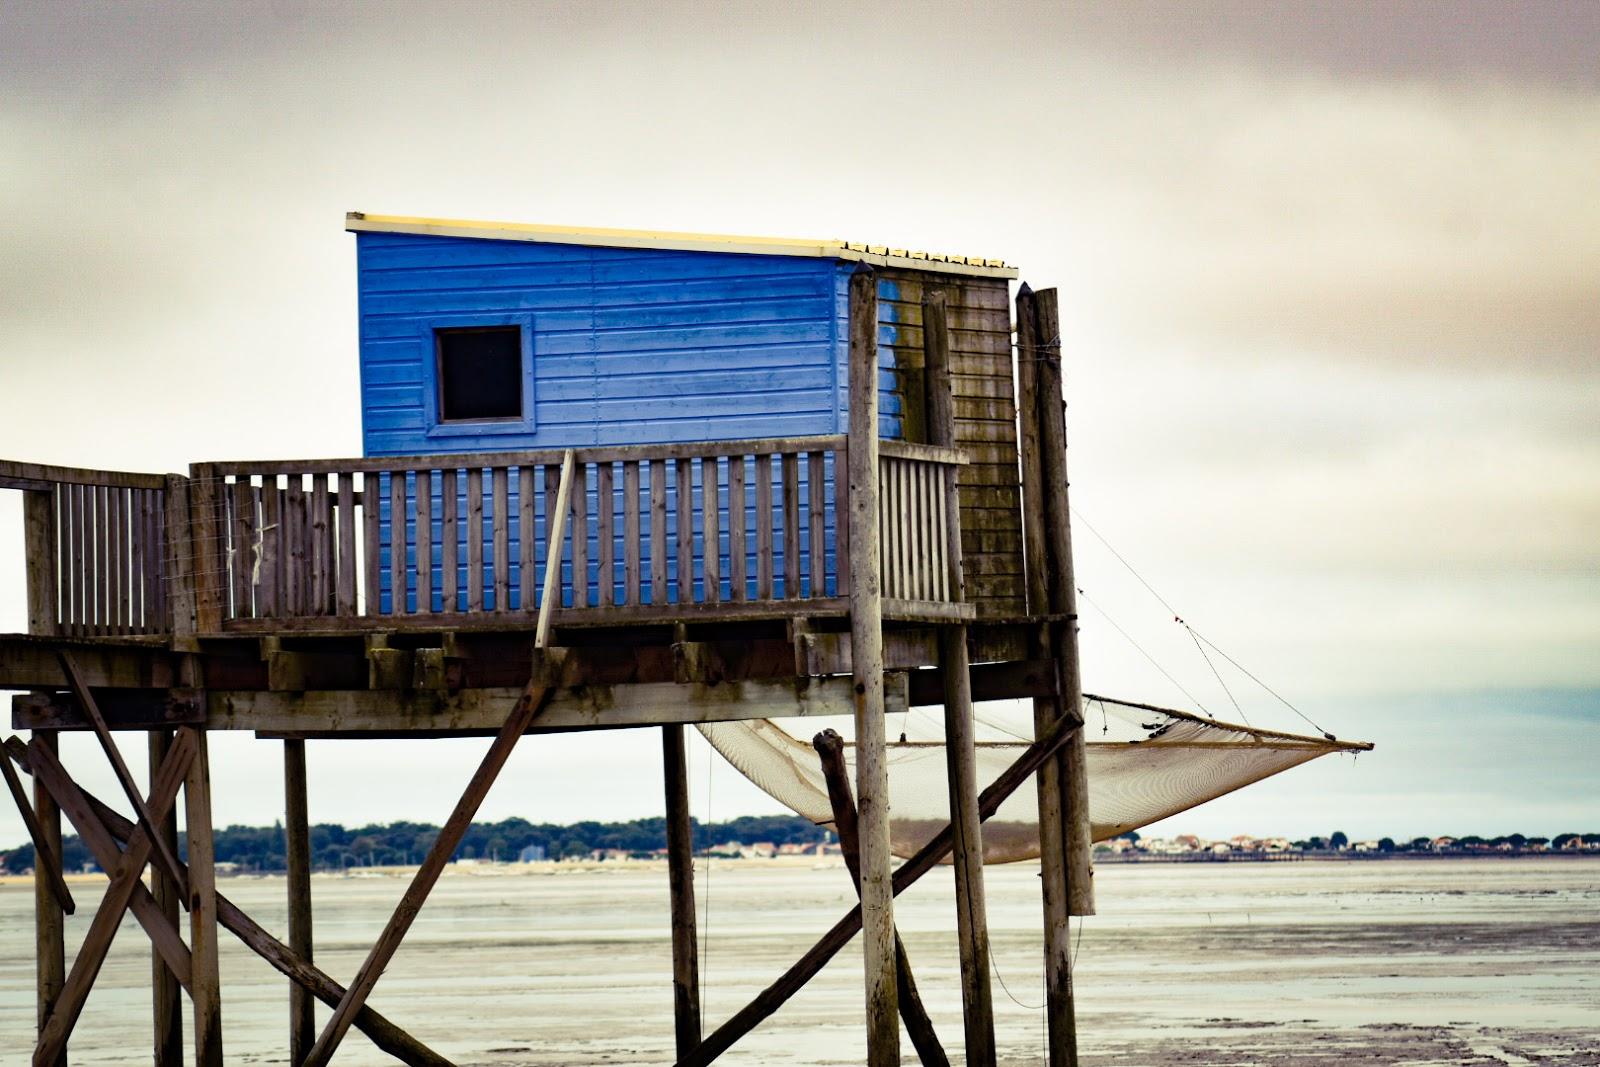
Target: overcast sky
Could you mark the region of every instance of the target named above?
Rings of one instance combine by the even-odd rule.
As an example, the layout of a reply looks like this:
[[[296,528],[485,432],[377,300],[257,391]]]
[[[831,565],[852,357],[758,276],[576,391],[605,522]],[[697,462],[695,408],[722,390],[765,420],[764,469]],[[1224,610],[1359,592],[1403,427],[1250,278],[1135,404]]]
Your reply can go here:
[[[842,5],[576,5],[48,4],[0,0],[0,457],[89,466],[180,472],[192,461],[274,455],[351,456],[360,451],[353,239],[341,230],[345,210],[717,232],[817,236],[1002,257],[1062,295],[1075,506],[1199,629],[1336,734],[1378,742],[1373,755],[1325,760],[1166,823],[1202,835],[1600,830],[1600,209],[1600,4]],[[486,817],[629,818],[660,813],[658,737],[647,731],[527,740],[482,811]],[[311,745],[314,820],[444,819],[486,741]],[[1232,704],[1166,611],[1080,526],[1079,579],[1087,594],[1213,713],[1232,718]],[[278,747],[240,735],[213,740],[219,821],[269,823],[282,811]],[[1090,690],[1185,707],[1192,703],[1086,603],[1083,670]],[[777,807],[728,771],[708,780],[709,754],[695,739],[695,812],[720,818]],[[0,630],[23,630],[18,494],[0,492]],[[1291,730],[1305,724],[1238,675],[1224,676],[1252,721]],[[65,745],[68,765],[109,795],[100,754],[78,737]],[[24,833],[10,809],[0,811],[0,844]]]

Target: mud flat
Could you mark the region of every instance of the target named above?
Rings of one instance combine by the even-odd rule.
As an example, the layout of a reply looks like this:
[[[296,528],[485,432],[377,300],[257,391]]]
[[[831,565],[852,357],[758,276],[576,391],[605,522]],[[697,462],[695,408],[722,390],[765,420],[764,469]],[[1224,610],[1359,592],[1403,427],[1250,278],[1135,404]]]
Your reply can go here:
[[[1096,877],[1102,914],[1084,922],[1076,964],[1083,1059],[1093,1065],[1549,1064],[1600,1066],[1600,861],[1484,859],[1449,862],[1107,865]],[[673,1061],[666,873],[652,865],[466,867],[447,874],[373,998],[375,1006],[463,1065],[667,1064]],[[726,1018],[796,957],[854,900],[841,867],[721,860],[697,885],[709,917],[703,969],[707,1020]],[[988,871],[1000,1049],[1006,1065],[1037,1063],[1042,1039],[1037,868],[1015,864]],[[859,955],[848,950],[788,1006],[724,1058],[730,1064],[825,1065],[861,1062],[863,1050]],[[128,924],[120,934],[72,1044],[75,1065],[147,1063],[149,956],[142,933]],[[899,921],[935,1024],[950,1042],[960,1039],[959,998],[948,872],[940,870],[900,898]],[[315,878],[318,963],[337,977],[352,975],[404,886],[402,874]],[[230,1063],[283,1063],[286,1028],[284,981],[231,940],[223,943],[224,1014]],[[0,1046],[8,1063],[32,1041],[32,896],[26,885],[0,885]],[[286,921],[281,878],[232,878],[220,888],[268,926],[281,931]],[[338,1062],[355,1065],[392,1062],[352,1033]],[[97,892],[85,883],[79,915],[68,920],[69,947],[85,932]]]

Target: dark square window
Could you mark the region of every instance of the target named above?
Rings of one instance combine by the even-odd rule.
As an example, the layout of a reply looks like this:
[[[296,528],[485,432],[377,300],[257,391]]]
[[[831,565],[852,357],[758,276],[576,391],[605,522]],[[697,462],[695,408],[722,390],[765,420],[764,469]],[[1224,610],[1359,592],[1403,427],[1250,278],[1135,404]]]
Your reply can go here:
[[[439,404],[441,422],[522,419],[522,329],[518,326],[443,328],[435,330],[440,395]]]

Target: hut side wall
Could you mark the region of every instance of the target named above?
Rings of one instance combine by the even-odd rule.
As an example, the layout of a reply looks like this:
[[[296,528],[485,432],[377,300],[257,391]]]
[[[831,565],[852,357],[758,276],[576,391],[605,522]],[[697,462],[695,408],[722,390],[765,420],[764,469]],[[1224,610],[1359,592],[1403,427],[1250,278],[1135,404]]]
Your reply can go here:
[[[976,603],[981,616],[1018,615],[1024,612],[1025,593],[1009,292],[1005,280],[969,278],[946,274],[890,270],[879,273],[879,341],[882,360],[880,414],[885,436],[925,440],[925,385],[921,302],[927,286],[946,291],[957,442],[973,460],[960,474],[962,540],[968,599]]]
[[[833,261],[807,258],[621,249],[523,242],[358,233],[363,442],[369,456],[797,436],[838,432],[841,425],[836,378],[841,368],[838,302],[842,275]],[[431,415],[438,394],[431,330],[476,324],[525,326],[531,339],[532,418],[523,425],[486,428],[441,427]]]

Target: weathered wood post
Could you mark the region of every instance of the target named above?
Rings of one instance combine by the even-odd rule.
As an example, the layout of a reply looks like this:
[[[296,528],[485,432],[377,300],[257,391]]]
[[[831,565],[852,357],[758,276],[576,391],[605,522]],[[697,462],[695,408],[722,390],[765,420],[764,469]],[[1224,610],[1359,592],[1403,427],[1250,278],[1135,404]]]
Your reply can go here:
[[[869,1067],[898,1067],[900,1060],[885,737],[881,582],[879,553],[877,293],[875,275],[861,270],[850,281],[849,410],[848,467],[850,607],[861,863],[861,897]]]
[[[57,628],[56,543],[57,532],[53,494],[47,490],[27,490],[23,492],[27,612],[29,633],[54,634]],[[35,863],[36,972],[37,1022],[41,1034],[50,1011],[66,980],[63,908],[51,883],[47,862]],[[57,858],[61,858],[61,811],[46,790],[35,779],[32,806],[45,844]],[[39,731],[34,735],[54,753],[59,751],[57,731]],[[68,1062],[64,1052],[57,1062],[64,1066]]]
[[[1064,618],[1052,627],[1052,654],[1059,676],[1058,691],[1064,706],[1075,714],[1080,713],[1083,691],[1080,666],[1075,582],[1071,542],[1066,438],[1057,290],[1048,288],[1035,294],[1036,333],[1040,356],[1037,381],[1042,466],[1050,557],[1051,611]],[[1080,730],[1063,750],[1063,807],[1070,915],[1094,915],[1091,829],[1088,806],[1085,738]]]
[[[677,1057],[681,1060],[700,1044],[701,1022],[698,980],[698,950],[695,908],[692,825],[690,816],[684,728],[681,723],[662,726],[672,937],[674,1010]]]
[[[51,885],[45,863],[35,863],[36,968],[37,1014],[38,1033],[43,1034],[51,1010],[65,985],[66,975],[64,931],[64,913]],[[61,812],[55,801],[36,777],[33,784],[34,811],[45,843],[57,857],[62,857]],[[34,741],[55,755],[59,753],[58,731],[34,731]],[[55,1062],[58,1067],[67,1067],[67,1056],[64,1049]]]
[[[313,960],[313,932],[310,876],[311,862],[305,743],[304,739],[285,739],[284,746],[285,784],[285,850],[287,877],[289,945],[307,964]],[[316,1039],[315,1000],[310,991],[298,982],[290,982],[290,1063],[298,1067],[305,1059]]]
[[[1074,1008],[1071,984],[1066,838],[1062,807],[1064,762],[1059,753],[1041,765],[1036,776],[1038,798],[1046,992],[1046,1008],[1050,1067],[1075,1067],[1077,1061]],[[1051,557],[1047,529],[1038,383],[1039,345],[1034,293],[1025,283],[1017,293],[1016,310],[1019,406],[1019,436],[1024,512],[1024,535],[1029,613],[1048,616],[1052,611],[1049,576]],[[1059,687],[1056,696],[1033,700],[1035,737],[1041,737],[1058,724],[1068,710],[1061,698]],[[1053,627],[1046,623],[1038,635],[1036,654],[1045,659],[1054,656]]]
[[[191,465],[188,497],[190,504],[190,577],[194,591],[195,632],[215,633],[220,631],[227,604],[225,531],[220,512],[221,498],[220,479],[211,464]]]
[[[152,945],[152,992],[154,1059],[155,1067],[183,1067],[184,1047],[182,1028],[182,989],[178,979],[158,948]],[[175,881],[158,863],[150,866],[151,891],[158,910],[175,931],[178,927],[181,894]],[[148,732],[148,763],[150,780],[154,781],[172,746],[173,736],[171,730],[157,729]],[[175,806],[158,828],[173,853],[177,855],[177,816]]]
[[[215,883],[215,863],[207,736],[204,727],[196,730],[196,752],[189,766],[185,790],[192,970],[191,994],[194,1023],[194,1052],[196,1067],[222,1067],[224,1061],[218,959],[217,897]]]
[[[983,868],[984,856],[979,816],[971,684],[966,625],[947,625],[939,629],[939,660],[943,675],[945,735],[952,829],[955,841],[953,850],[967,1063],[973,1067],[992,1067],[996,1060]],[[950,370],[945,293],[931,290],[923,298],[923,325],[927,388],[929,441],[948,448],[956,445],[954,403]],[[956,467],[945,468],[943,489],[950,597],[955,603],[964,600],[959,498]]]

